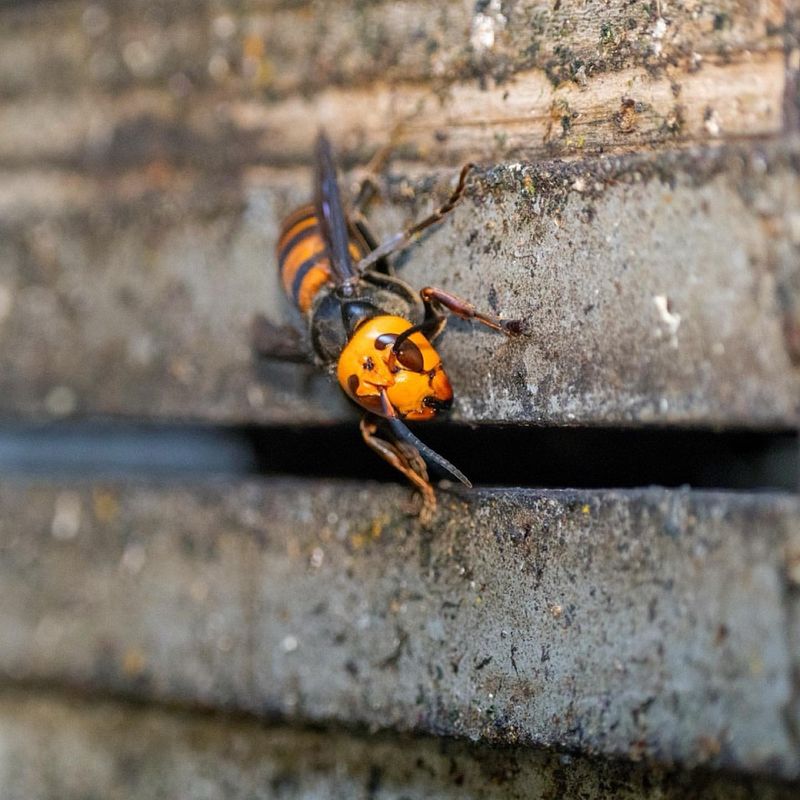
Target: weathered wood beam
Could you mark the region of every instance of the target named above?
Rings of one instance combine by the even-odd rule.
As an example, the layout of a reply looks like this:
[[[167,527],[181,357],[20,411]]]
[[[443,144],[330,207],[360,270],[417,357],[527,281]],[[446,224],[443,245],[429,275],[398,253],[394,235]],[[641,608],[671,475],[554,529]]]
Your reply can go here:
[[[275,103],[210,94],[187,107],[164,88],[131,90],[115,96],[86,91],[73,95],[33,96],[0,104],[0,163],[14,168],[37,163],[117,171],[121,165],[167,158],[171,162],[240,169],[243,162],[274,164],[301,163],[312,150],[315,134],[321,125],[347,149],[364,154],[385,144],[396,125],[403,123],[397,141],[408,153],[432,163],[454,164],[467,159],[501,160],[584,155],[682,146],[779,134],[784,126],[785,58],[781,51],[749,55],[739,62],[716,60],[678,80],[665,74],[655,76],[637,66],[609,74],[590,90],[571,83],[554,87],[539,69],[517,73],[512,81],[486,89],[469,82],[452,86],[444,93],[416,84],[393,85],[383,82],[366,87],[332,87],[305,99],[297,95]],[[210,165],[204,159],[208,151],[217,151]]]
[[[796,787],[764,780],[739,781],[730,776],[656,768],[517,748],[482,748],[450,740],[379,735],[364,736],[338,730],[318,731],[265,726],[253,720],[170,711],[117,703],[4,690],[0,694],[0,768],[5,796],[39,800],[82,800],[91,796],[150,800],[154,797],[223,797],[230,800],[277,796],[290,800],[387,800],[401,796],[410,800],[448,799],[515,800],[554,797],[564,800],[607,796],[610,791],[616,800],[683,800],[688,795],[700,798],[724,797],[733,800],[789,800],[796,797]]]
[[[174,487],[6,482],[0,489],[0,673],[5,681],[34,681],[211,708],[239,709],[261,715],[459,736],[487,742],[555,747],[597,754],[712,766],[797,779],[800,775],[798,671],[800,667],[800,506],[797,497],[654,490],[618,492],[497,490],[444,496],[435,534],[421,530],[405,509],[409,493],[398,487],[290,480]]]
[[[316,129],[324,123],[345,149],[364,153],[384,143],[398,122],[408,121],[400,139],[408,152],[431,163],[454,163],[462,158],[503,160],[659,148],[777,134],[784,129],[787,79],[798,70],[787,62],[788,29],[784,4],[723,1],[711,7],[568,1],[555,11],[540,1],[515,4],[513,11],[492,2],[471,13],[464,3],[382,2],[355,9],[348,2],[276,7],[271,3],[226,9],[222,4],[153,3],[46,3],[41,12],[5,10],[0,31],[0,164],[21,166],[35,162],[116,170],[122,162],[164,159],[207,166],[209,151],[230,168],[248,161],[282,164],[305,161]]]
[[[414,285],[436,284],[504,314],[530,320],[532,335],[512,342],[454,321],[440,347],[457,393],[454,420],[586,425],[665,423],[724,426],[793,427],[800,418],[800,151],[796,142],[565,163],[515,164],[477,170],[463,205],[402,258],[401,274]],[[310,369],[287,366],[256,369],[249,349],[249,326],[254,313],[263,312],[276,321],[293,319],[276,277],[274,247],[280,218],[310,193],[308,171],[253,168],[236,180],[165,168],[129,172],[113,179],[43,172],[3,183],[0,200],[5,219],[0,251],[0,414],[39,418],[73,413],[264,422],[322,422],[351,416],[336,387]],[[445,197],[452,172],[433,185],[428,176],[394,181],[389,188],[390,203],[377,206],[371,216],[380,235],[388,235],[428,210],[434,197]]]

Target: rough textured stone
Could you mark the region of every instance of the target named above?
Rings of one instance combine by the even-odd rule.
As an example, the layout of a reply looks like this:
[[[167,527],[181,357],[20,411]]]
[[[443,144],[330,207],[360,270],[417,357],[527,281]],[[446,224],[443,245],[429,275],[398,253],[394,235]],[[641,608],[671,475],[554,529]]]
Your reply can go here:
[[[403,507],[409,494],[397,487],[278,480],[242,485],[210,484],[203,488],[6,483],[0,491],[0,669],[6,680],[32,680],[214,708],[241,709],[260,715],[451,735],[492,743],[541,745],[618,756],[711,765],[797,778],[800,772],[797,731],[798,601],[794,551],[800,541],[800,508],[796,497],[653,490],[614,492],[488,490],[466,495],[444,495],[435,534],[420,529]]]
[[[486,800],[585,800],[683,800],[687,797],[712,800],[787,800],[796,796],[796,787],[756,779],[743,783],[731,777],[614,762],[512,748],[482,748],[455,741],[380,735],[356,735],[335,729],[326,731],[264,726],[252,720],[144,708],[127,704],[66,699],[50,694],[35,695],[5,691],[0,696],[0,777],[5,798],[32,800],[83,800],[88,797],[124,800],[184,797],[234,800],[278,797],[294,800],[436,800],[471,798]]]

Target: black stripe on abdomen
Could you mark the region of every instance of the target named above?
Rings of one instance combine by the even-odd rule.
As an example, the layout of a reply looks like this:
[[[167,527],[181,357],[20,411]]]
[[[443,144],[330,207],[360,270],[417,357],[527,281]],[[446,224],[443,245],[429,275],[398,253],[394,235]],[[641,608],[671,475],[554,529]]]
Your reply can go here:
[[[285,259],[289,254],[293,248],[303,240],[312,236],[320,236],[320,232],[319,228],[315,223],[304,228],[294,235],[280,250],[278,254],[279,263],[283,263]],[[290,230],[314,215],[310,215],[310,217],[303,218],[289,228]]]
[[[297,269],[294,275],[291,290],[292,299],[299,305],[299,296],[302,284],[304,279],[313,268],[318,265],[322,266],[326,266],[327,256],[325,251],[321,251],[302,262]]]

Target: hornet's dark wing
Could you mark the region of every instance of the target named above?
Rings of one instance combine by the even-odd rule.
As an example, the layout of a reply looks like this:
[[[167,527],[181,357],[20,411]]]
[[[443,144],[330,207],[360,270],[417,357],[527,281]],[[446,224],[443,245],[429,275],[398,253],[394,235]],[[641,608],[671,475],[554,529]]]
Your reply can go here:
[[[347,219],[345,215],[337,180],[336,168],[330,143],[323,131],[317,138],[316,155],[315,196],[316,215],[328,250],[330,265],[336,283],[342,283],[355,277],[356,273],[349,250],[349,241]]]

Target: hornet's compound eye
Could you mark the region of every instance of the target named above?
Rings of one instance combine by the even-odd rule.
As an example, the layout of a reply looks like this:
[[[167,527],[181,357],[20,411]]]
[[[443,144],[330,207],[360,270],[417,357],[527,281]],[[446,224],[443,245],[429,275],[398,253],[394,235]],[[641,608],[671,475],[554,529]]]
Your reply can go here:
[[[376,349],[383,350],[391,345],[396,359],[402,366],[415,372],[424,372],[424,358],[422,352],[414,342],[407,338],[402,341],[398,349],[394,351],[394,343],[397,338],[397,334],[390,333],[378,336],[375,342]]]

